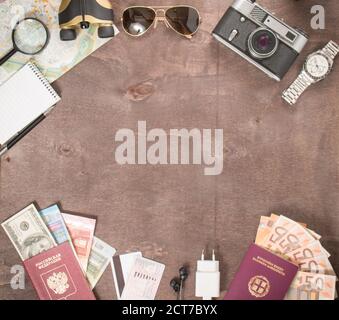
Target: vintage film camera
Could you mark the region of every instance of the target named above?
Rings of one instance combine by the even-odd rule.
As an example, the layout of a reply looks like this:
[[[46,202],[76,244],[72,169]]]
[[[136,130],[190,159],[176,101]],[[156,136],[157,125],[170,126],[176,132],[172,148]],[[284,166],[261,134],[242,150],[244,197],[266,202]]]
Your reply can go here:
[[[292,28],[277,18],[262,7],[255,3],[255,0],[235,0],[231,7],[229,8],[213,31],[213,36],[220,42],[234,51],[271,77],[279,82],[282,79],[294,62],[308,41],[308,36],[302,31],[296,28]]]
[[[77,36],[76,31],[77,28],[86,29],[90,27],[90,24],[98,25],[98,34],[99,38],[106,38],[113,37],[115,33],[113,23],[114,15],[111,2],[108,0],[62,0],[59,10],[59,24],[61,29],[60,34],[60,40],[67,41],[75,40]]]

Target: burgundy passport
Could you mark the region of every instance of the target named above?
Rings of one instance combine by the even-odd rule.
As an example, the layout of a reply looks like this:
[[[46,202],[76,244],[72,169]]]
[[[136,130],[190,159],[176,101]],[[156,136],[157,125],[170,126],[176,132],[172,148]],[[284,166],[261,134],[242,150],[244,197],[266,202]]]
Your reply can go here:
[[[224,299],[227,300],[283,300],[298,270],[298,266],[252,243],[244,258],[237,273],[236,274]]]
[[[66,242],[40,254],[24,261],[24,265],[41,300],[95,300],[95,296],[90,289],[86,279],[69,243]]]

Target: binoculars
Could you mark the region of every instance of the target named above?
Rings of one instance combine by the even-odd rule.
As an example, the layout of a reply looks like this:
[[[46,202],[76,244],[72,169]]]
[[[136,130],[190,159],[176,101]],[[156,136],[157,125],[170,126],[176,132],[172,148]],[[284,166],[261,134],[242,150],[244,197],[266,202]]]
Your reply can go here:
[[[59,11],[60,39],[64,41],[68,41],[75,40],[77,36],[76,30],[80,27],[82,29],[88,29],[92,23],[93,24],[98,26],[98,38],[105,38],[114,37],[114,33],[115,33],[113,24],[114,16],[112,5],[109,0],[62,0]]]

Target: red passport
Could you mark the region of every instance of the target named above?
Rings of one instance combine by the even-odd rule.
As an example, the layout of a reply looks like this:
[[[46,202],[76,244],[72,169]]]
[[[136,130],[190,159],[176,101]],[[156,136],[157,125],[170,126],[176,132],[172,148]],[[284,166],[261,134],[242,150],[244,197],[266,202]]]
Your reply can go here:
[[[252,244],[246,254],[234,279],[231,283],[229,290],[225,296],[224,300],[283,300],[298,270],[298,266],[254,244]]]
[[[66,242],[40,254],[24,261],[23,263],[36,290],[40,299],[43,300],[95,300],[95,297],[90,288],[79,264],[69,243]]]

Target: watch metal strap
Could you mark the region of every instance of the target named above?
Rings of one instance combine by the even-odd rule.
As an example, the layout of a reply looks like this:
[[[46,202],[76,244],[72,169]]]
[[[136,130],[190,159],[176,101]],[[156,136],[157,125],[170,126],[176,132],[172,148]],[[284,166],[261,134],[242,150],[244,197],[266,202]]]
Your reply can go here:
[[[332,41],[330,41],[322,50],[323,53],[328,56],[329,56],[333,61],[339,52],[339,46],[336,42]]]
[[[303,92],[313,83],[312,79],[307,75],[305,71],[302,71],[299,75],[297,79],[293,82],[289,88],[283,92],[282,97],[283,99],[291,105],[294,105]]]

